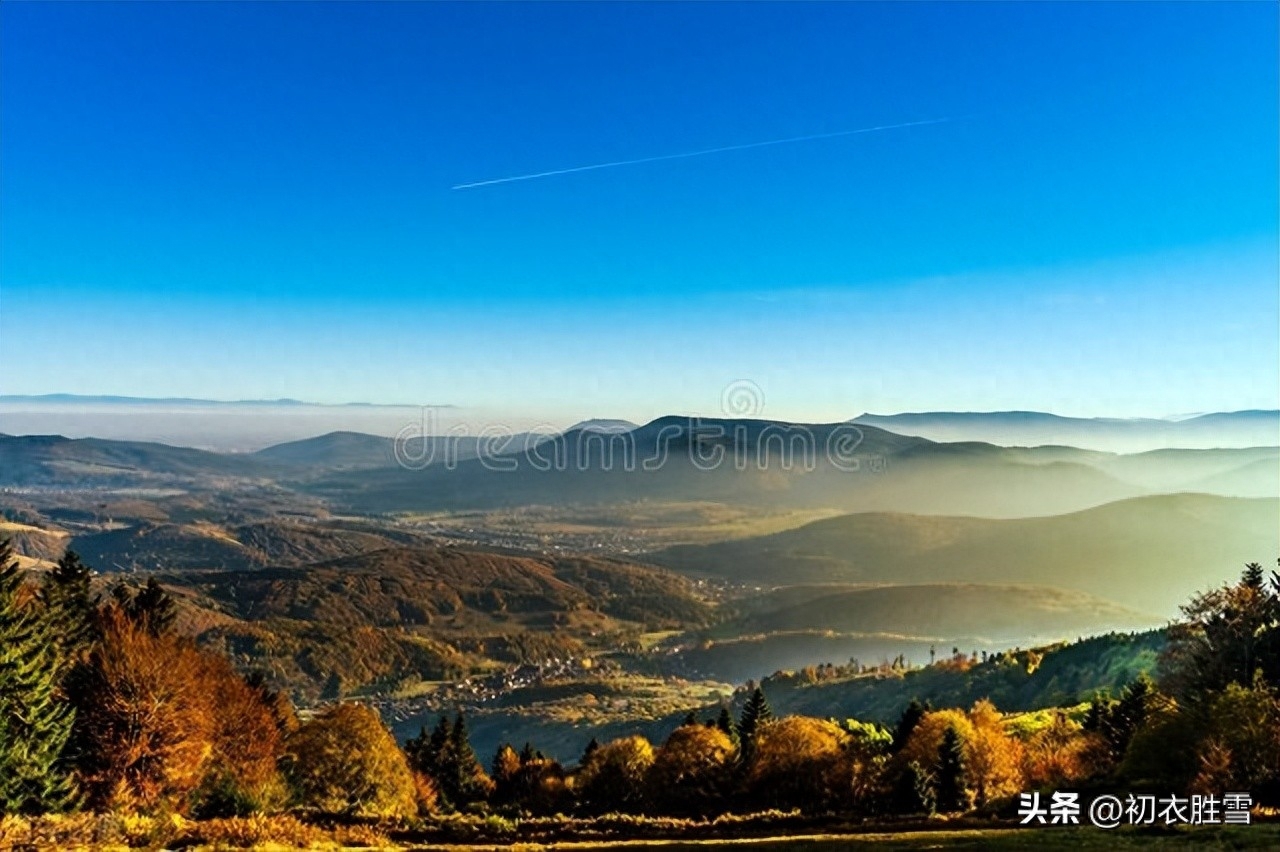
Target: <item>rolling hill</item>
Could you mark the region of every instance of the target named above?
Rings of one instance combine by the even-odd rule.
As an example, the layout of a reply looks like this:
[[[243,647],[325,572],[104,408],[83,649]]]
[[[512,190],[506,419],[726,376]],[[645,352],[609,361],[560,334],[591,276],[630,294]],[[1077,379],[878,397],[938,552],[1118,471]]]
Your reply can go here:
[[[581,655],[620,636],[650,630],[698,627],[709,621],[711,610],[687,579],[663,570],[615,560],[584,558],[538,558],[465,548],[422,545],[390,548],[298,567],[257,567],[241,570],[163,572],[157,576],[181,598],[193,631],[203,643],[223,648],[243,666],[264,668],[297,694],[313,698],[335,674],[347,690],[376,686],[383,689],[403,681],[451,678],[500,663],[518,663]]]
[[[429,540],[424,536],[349,522],[297,522],[274,520],[240,524],[216,524],[208,522],[168,523],[144,522],[109,530],[75,535],[66,546],[77,551],[86,562],[105,572],[147,572],[220,569],[225,570],[246,570],[271,566],[296,566]]]
[[[942,442],[983,441],[1005,446],[1065,445],[1087,449],[1131,453],[1161,448],[1205,448],[1275,446],[1280,443],[1280,412],[1268,409],[1206,414],[1178,419],[1135,418],[1131,419],[1065,417],[1041,412],[1021,411],[991,412],[932,412],[889,415],[864,414],[851,421],[900,433]]]
[[[195,481],[207,487],[227,478],[264,479],[280,472],[275,467],[247,456],[215,453],[157,443],[102,440],[93,438],[71,439],[55,435],[13,436],[0,434],[0,486],[21,487],[143,487]]]
[[[1098,595],[1145,612],[1169,617],[1190,594],[1231,578],[1245,561],[1271,561],[1280,551],[1280,534],[1276,522],[1280,501],[1181,494],[1135,498],[1065,515],[1008,519],[880,513],[861,513],[823,520],[773,535],[707,545],[673,547],[649,556],[652,561],[672,568],[771,585],[844,582],[881,583],[1022,583],[1063,587]]]
[[[721,629],[725,632],[827,630],[849,633],[889,633],[944,640],[963,638],[981,639],[990,644],[1032,644],[1097,633],[1155,627],[1163,623],[1163,619],[1085,593],[1043,586],[964,583],[938,583],[871,587],[813,586],[788,587],[752,605],[751,610]]]

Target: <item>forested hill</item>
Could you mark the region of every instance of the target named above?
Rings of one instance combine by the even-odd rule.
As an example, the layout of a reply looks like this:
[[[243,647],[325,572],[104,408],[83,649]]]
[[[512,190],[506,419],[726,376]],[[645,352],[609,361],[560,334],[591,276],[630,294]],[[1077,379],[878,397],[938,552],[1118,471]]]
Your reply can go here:
[[[775,674],[761,684],[776,712],[891,723],[912,699],[929,702],[936,707],[967,707],[981,699],[989,699],[1007,713],[1080,704],[1103,692],[1114,696],[1144,673],[1153,674],[1166,641],[1166,630],[1160,629],[1137,633],[1113,633],[1035,649],[992,654],[984,661],[974,662],[963,653],[953,660],[948,649],[939,649],[941,663],[920,669],[849,678],[825,677],[828,670],[818,669]]]

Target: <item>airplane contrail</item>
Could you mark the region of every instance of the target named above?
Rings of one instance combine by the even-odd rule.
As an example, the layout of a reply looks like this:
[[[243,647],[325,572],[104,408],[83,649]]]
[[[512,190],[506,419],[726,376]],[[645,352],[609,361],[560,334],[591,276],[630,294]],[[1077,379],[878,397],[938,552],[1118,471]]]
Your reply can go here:
[[[452,186],[453,190],[467,189],[595,170],[662,161],[689,158],[734,151],[809,141],[949,122],[951,118],[939,118],[808,135],[719,147],[708,149],[587,165],[529,174],[464,183]]]

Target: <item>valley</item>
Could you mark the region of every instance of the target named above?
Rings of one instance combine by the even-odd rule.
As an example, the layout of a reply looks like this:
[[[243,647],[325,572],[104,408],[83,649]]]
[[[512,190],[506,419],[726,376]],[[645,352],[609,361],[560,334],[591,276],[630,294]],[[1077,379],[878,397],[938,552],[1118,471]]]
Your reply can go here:
[[[853,673],[926,669],[960,649],[969,659],[1086,636],[1160,628],[1186,596],[1230,577],[1241,563],[1277,550],[1277,448],[1164,449],[1128,455],[1060,446],[1006,447],[983,443],[946,444],[859,425],[852,455],[803,454],[839,436],[842,426],[664,419],[627,431],[597,432],[592,425],[537,439],[508,457],[480,458],[480,444],[463,445],[456,464],[400,468],[391,439],[337,432],[239,455],[145,443],[0,435],[0,512],[24,565],[47,569],[69,548],[96,569],[98,590],[155,576],[174,594],[183,631],[286,690],[303,706],[354,695],[373,701],[404,731],[448,707],[474,711],[479,742],[520,718],[539,719],[541,739],[576,744],[574,731],[663,721],[732,696],[740,684],[816,666],[853,666]]]

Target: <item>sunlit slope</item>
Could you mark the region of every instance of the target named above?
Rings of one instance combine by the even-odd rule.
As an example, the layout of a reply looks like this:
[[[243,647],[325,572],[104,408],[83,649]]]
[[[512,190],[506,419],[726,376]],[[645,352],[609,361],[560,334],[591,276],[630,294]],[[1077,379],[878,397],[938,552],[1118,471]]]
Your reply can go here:
[[[1169,615],[1193,592],[1236,576],[1243,562],[1272,560],[1280,553],[1280,500],[1246,499],[1194,494],[1178,494],[1136,498],[1065,515],[1016,519],[926,516],[892,513],[861,513],[824,520],[778,534],[711,545],[673,547],[652,556],[653,561],[680,569],[778,585],[820,582],[927,583],[949,582],[1041,584],[1085,591],[1155,615]]]
[[[866,633],[895,633],[923,637],[978,637],[994,641],[1011,640],[1025,644],[1031,639],[1050,640],[1121,629],[1147,628],[1162,623],[1159,618],[1084,592],[1043,586],[964,583],[935,583],[853,588],[845,586],[813,586],[783,589],[773,601],[774,608],[759,608],[734,620],[728,627],[744,632],[752,629],[763,631],[826,630]]]

